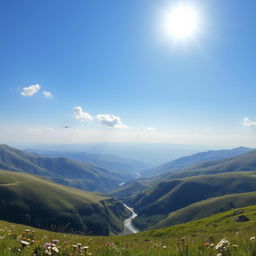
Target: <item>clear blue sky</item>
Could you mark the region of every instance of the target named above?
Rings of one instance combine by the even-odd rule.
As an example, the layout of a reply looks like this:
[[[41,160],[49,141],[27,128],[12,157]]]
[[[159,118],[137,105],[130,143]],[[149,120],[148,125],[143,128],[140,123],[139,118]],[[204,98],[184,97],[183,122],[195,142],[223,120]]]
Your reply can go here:
[[[73,0],[1,0],[0,5],[0,108],[1,130],[0,140],[5,143],[21,142],[44,142],[61,143],[95,141],[166,142],[194,144],[245,145],[256,146],[255,136],[256,104],[256,71],[256,41],[255,18],[256,2],[252,0],[239,1],[229,0],[196,0],[184,1],[193,6],[200,17],[200,31],[193,37],[177,42],[166,39],[160,32],[162,11],[180,2],[176,0],[165,1],[145,0]],[[24,88],[36,84],[40,85],[38,92],[30,96],[21,95]],[[82,120],[74,117],[74,107],[79,107],[90,116]],[[249,117],[253,125],[249,127],[242,126],[244,117]],[[50,92],[53,97],[44,97],[43,91]],[[64,128],[65,124],[71,127]]]

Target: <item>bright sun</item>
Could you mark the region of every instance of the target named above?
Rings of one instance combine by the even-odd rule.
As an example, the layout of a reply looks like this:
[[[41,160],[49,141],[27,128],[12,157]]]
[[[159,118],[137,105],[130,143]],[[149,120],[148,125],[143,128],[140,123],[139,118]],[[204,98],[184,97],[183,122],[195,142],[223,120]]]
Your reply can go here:
[[[194,35],[196,31],[198,28],[198,18],[197,14],[195,10],[189,6],[185,5],[179,5],[172,9],[167,13],[166,12],[166,16],[164,20],[164,29],[166,34],[177,39],[190,37],[190,36]]]

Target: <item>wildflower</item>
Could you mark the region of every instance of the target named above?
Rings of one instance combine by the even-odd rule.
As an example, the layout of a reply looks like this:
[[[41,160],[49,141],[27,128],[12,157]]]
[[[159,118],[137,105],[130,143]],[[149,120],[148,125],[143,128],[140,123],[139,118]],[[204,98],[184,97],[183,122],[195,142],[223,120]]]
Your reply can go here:
[[[109,247],[114,246],[114,243],[112,242],[107,242],[109,243],[104,244]]]
[[[256,239],[256,237],[254,236],[250,238],[250,241],[254,242]]]
[[[48,242],[44,244],[44,247],[48,248],[49,246],[50,248],[52,244]]]
[[[22,247],[24,247],[30,245],[30,243],[24,240],[21,240]]]
[[[56,244],[60,242],[60,240],[56,239],[55,239],[51,241],[53,242],[51,243]]]
[[[27,233],[30,232],[30,229],[25,229],[26,234]]]
[[[238,248],[238,245],[235,244],[231,245],[235,248]]]
[[[161,247],[165,250],[168,248],[166,247],[168,246],[164,245]]]
[[[52,255],[51,251],[51,247],[50,249],[45,250],[45,254],[48,255]]]
[[[206,241],[203,245],[207,247],[209,247],[210,244],[207,242]]]
[[[222,253],[218,253],[217,256],[222,256]]]
[[[58,253],[59,251],[59,249],[55,246],[54,245],[51,249],[55,252]]]
[[[222,239],[215,247],[216,250],[219,250],[229,246],[229,244],[230,244],[228,240],[224,239]]]

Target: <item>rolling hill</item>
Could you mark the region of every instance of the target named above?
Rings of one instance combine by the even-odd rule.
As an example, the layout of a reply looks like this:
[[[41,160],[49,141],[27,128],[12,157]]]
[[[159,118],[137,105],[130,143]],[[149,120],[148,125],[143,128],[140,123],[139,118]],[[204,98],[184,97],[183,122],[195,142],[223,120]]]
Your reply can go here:
[[[134,194],[139,192],[157,184],[162,181],[179,178],[204,175],[222,173],[227,172],[231,172],[256,171],[256,150],[251,150],[247,152],[236,156],[231,158],[226,158],[218,160],[203,162],[188,167],[183,169],[175,170],[168,171],[159,175],[151,177],[136,179],[138,180],[132,180],[128,182],[123,186],[113,190],[110,194],[127,202],[133,193]],[[244,148],[237,148],[239,149],[234,149],[233,153],[240,150],[244,150]]]
[[[192,204],[186,207],[173,212],[169,214],[163,219],[153,226],[147,228],[156,228],[169,226],[189,222],[195,220],[200,219],[232,209],[239,208],[252,205],[256,205],[256,192],[248,192],[246,193],[234,194],[211,198],[198,202]],[[243,212],[234,211],[234,216],[243,213]]]
[[[123,221],[129,214],[122,203],[112,198],[102,196],[98,194],[83,191],[60,185],[49,181],[44,178],[22,173],[0,170],[0,219],[17,223],[29,225],[46,229],[52,229],[69,232],[80,232],[88,234],[101,235],[107,235],[122,232],[123,225]]]
[[[198,153],[173,160],[155,168],[150,169],[142,171],[141,174],[143,177],[156,175],[160,174],[164,172],[178,170],[183,169],[192,165],[208,161],[218,160],[232,157],[237,156],[250,151],[254,149],[243,147],[238,147],[238,148],[223,150],[218,150],[203,152]]]
[[[97,154],[91,154],[84,152],[70,152],[54,151],[44,150],[28,149],[25,151],[32,153],[38,154],[39,156],[48,157],[62,157],[70,159],[78,162],[100,166],[107,169],[116,174],[120,176],[126,180],[136,178],[138,172],[149,167],[147,164],[136,160],[128,159],[113,155]]]
[[[173,179],[159,182],[159,183],[144,190],[132,196],[127,200],[127,204],[132,206],[137,212],[139,216],[135,219],[135,223],[139,229],[144,229],[155,224],[166,217],[166,215],[200,201],[211,198],[225,195],[232,194],[256,191],[256,172],[238,172],[236,173],[225,173],[213,175],[198,176],[178,179]]]
[[[37,155],[19,150],[5,145],[0,145],[0,168],[13,171],[23,172],[46,177],[58,183],[68,185],[82,189],[92,191],[97,191],[104,192],[115,187],[125,180],[120,175],[100,166],[78,162],[62,157],[41,157]]]
[[[159,179],[173,178],[195,176],[209,174],[214,174],[226,172],[235,172],[252,171],[256,170],[256,150],[252,150],[250,151],[234,157],[211,161],[204,162],[190,166],[190,167],[174,171],[170,171],[165,173],[159,176]]]

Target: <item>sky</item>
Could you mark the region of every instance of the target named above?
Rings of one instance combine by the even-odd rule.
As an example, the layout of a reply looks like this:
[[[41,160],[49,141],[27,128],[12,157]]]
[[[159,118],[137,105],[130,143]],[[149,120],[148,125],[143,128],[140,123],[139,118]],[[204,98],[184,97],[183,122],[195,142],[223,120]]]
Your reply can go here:
[[[171,143],[184,144],[234,146],[247,146],[256,147],[256,74],[255,70],[256,58],[255,1],[213,0],[166,1],[162,0],[73,0],[0,0],[0,7],[0,121],[0,142],[10,144],[17,143],[51,143],[118,142]],[[164,28],[166,14],[181,4],[189,6],[197,16],[197,28],[189,36],[182,38],[173,37]]]

